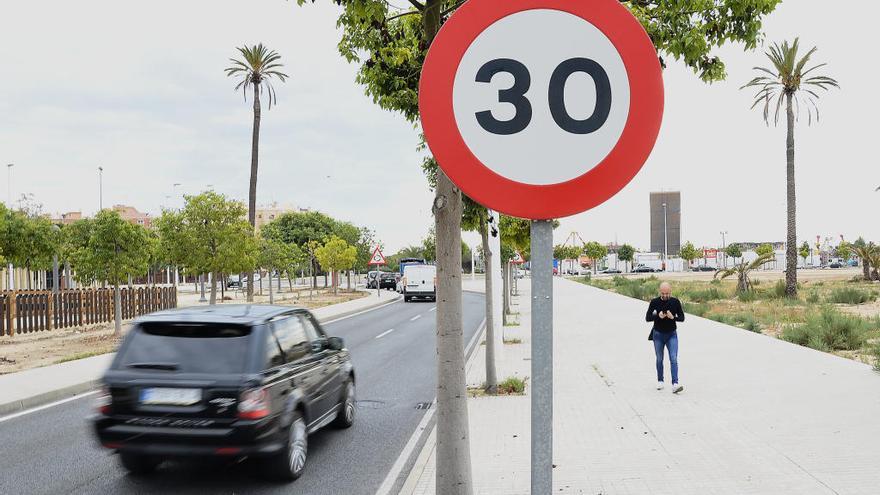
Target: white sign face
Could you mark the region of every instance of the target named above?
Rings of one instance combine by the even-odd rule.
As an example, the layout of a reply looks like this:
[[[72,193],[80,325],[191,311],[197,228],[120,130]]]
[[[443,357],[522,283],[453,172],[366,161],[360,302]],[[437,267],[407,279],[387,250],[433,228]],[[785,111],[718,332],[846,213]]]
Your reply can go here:
[[[504,17],[483,30],[467,49],[455,74],[453,105],[455,120],[463,140],[479,161],[492,171],[510,180],[531,185],[547,185],[565,182],[581,176],[600,163],[617,145],[629,117],[630,103],[630,84],[624,62],[612,43],[597,27],[580,17],[560,10],[534,9],[521,11]],[[536,37],[531,33],[553,33]]]
[[[379,250],[376,250],[373,254],[370,264],[385,264],[386,262],[382,254]]]

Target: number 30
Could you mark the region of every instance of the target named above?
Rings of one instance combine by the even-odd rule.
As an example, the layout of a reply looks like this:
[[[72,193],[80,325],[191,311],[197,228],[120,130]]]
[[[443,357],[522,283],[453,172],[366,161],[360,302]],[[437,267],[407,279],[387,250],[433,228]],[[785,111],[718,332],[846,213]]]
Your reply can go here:
[[[608,76],[603,67],[593,60],[585,58],[571,58],[558,65],[551,76],[548,97],[550,111],[553,119],[561,129],[574,134],[589,134],[601,128],[608,118],[612,101],[611,89]],[[499,90],[498,98],[500,103],[511,103],[515,108],[515,115],[510,120],[500,121],[493,116],[491,111],[482,111],[475,114],[477,120],[481,127],[491,133],[501,135],[511,135],[523,131],[530,123],[532,116],[532,107],[530,101],[524,96],[531,86],[531,78],[528,69],[521,63],[515,60],[502,58],[489,61],[480,68],[476,76],[476,82],[489,83],[496,74],[503,72],[511,74],[514,78],[514,83],[509,89]],[[586,73],[593,79],[597,91],[595,108],[591,116],[582,120],[571,117],[565,106],[564,93],[565,85],[569,77],[576,72]]]

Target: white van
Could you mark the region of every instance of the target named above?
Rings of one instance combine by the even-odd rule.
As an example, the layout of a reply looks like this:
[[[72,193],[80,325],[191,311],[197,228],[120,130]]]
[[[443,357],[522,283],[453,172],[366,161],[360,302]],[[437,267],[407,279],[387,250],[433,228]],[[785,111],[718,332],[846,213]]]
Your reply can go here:
[[[436,266],[432,265],[406,265],[404,271],[402,281],[404,301],[408,302],[414,298],[427,298],[433,301],[436,301]]]

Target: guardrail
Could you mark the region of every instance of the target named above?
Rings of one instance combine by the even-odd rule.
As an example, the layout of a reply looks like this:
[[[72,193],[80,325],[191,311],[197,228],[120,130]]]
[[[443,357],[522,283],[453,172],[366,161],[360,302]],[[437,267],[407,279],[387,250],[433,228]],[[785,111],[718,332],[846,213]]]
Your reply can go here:
[[[17,333],[28,333],[56,329],[82,326],[114,321],[113,289],[106,289],[86,289],[64,290],[57,293],[50,291],[0,291],[0,336],[11,336]],[[123,319],[128,319],[155,311],[177,307],[177,293],[174,287],[142,287],[130,289],[126,287],[121,289],[121,311]]]

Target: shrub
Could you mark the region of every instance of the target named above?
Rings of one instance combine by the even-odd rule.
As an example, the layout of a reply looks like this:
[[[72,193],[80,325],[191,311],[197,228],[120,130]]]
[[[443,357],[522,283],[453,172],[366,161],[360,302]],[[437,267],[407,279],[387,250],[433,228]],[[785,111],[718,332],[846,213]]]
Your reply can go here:
[[[786,284],[784,280],[778,280],[773,287],[772,292],[773,296],[780,299],[785,297]]]
[[[809,314],[804,324],[784,328],[781,337],[787,341],[824,351],[843,350],[856,350],[862,347],[866,340],[866,333],[871,330],[874,325],[869,321],[859,317],[842,314],[833,307],[823,307],[820,311]]]
[[[687,313],[702,317],[708,313],[709,309],[709,305],[705,303],[699,303],[683,302],[683,310]]]
[[[683,293],[682,296],[693,302],[699,303],[721,299],[724,297],[715,286],[702,290],[698,290]]]
[[[845,287],[833,290],[827,298],[827,302],[846,304],[862,304],[876,300],[877,296],[874,292],[851,287]]]
[[[726,315],[718,313],[708,314],[708,318],[714,321],[721,323],[728,324],[728,319]]]
[[[752,302],[756,300],[758,296],[756,292],[752,290],[742,292],[737,295],[737,299],[741,302]]]
[[[820,299],[818,292],[818,291],[814,290],[809,293],[806,299],[806,302],[811,304],[815,304],[819,303]]]
[[[615,277],[614,282],[618,293],[637,299],[646,301],[650,300],[656,296],[659,288],[660,282],[656,277],[652,276],[644,279],[626,279],[622,277]]]
[[[880,341],[873,343],[870,349],[870,352],[874,360],[873,366],[875,371],[880,372]]]
[[[505,394],[510,395],[524,394],[525,385],[525,381],[517,377],[510,377],[498,384],[498,394],[501,395]]]

